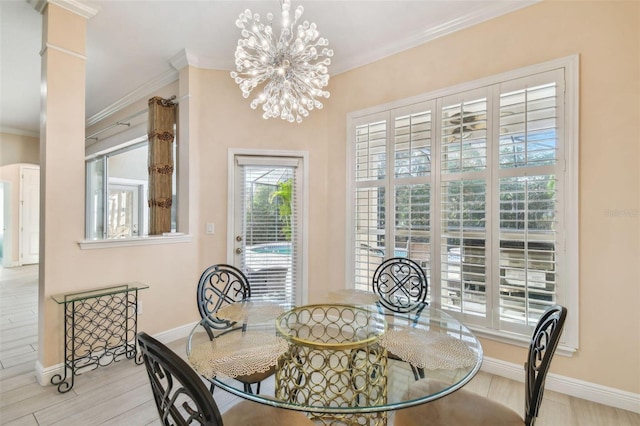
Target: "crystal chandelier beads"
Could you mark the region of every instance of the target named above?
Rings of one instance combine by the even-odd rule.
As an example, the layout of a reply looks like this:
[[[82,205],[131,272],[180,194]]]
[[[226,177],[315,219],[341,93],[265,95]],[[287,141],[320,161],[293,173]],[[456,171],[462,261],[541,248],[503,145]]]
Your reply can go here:
[[[303,12],[303,6],[297,6],[292,21],[290,18],[291,0],[282,0],[282,30],[277,38],[272,27],[273,14],[267,13],[267,23],[261,22],[259,14],[254,14],[248,9],[239,15],[236,25],[241,31],[235,54],[236,71],[231,72],[231,76],[240,87],[244,98],[248,98],[254,89],[262,90],[250,103],[252,110],[262,105],[264,119],[280,117],[286,121],[300,123],[314,108],[321,109],[323,105],[320,99],[329,97],[329,92],[323,89],[328,85],[329,79],[328,68],[334,51],[328,48],[328,40],[320,36],[316,24],[305,21],[295,27]]]

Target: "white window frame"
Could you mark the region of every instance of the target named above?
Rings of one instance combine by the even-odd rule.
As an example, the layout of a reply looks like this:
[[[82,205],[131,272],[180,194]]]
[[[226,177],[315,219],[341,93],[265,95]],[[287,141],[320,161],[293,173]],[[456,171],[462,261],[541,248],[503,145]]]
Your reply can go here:
[[[569,313],[558,351],[559,354],[570,355],[579,347],[579,283],[578,184],[579,139],[578,124],[578,85],[579,59],[578,54],[526,67],[440,90],[349,113],[347,117],[347,189],[346,254],[346,282],[353,286],[355,257],[354,248],[355,237],[353,195],[357,186],[354,173],[355,151],[353,144],[354,132],[357,125],[383,117],[392,118],[389,111],[411,108],[417,104],[429,102],[445,97],[521,78],[525,78],[549,71],[561,69],[564,73],[564,120],[560,127],[564,133],[564,150],[559,159],[564,170],[562,193],[563,212],[565,216],[561,218],[565,239],[557,242],[564,257],[561,280],[558,290],[563,305],[567,307]],[[499,330],[499,325],[494,328],[468,324],[479,336],[519,346],[527,346],[530,339],[530,333]],[[432,173],[431,184],[438,178],[437,185],[433,185],[432,197],[439,197],[439,148],[432,149]],[[431,228],[440,227],[439,213],[432,203]],[[439,271],[436,267],[432,272],[431,281],[440,284]],[[431,247],[431,258],[436,260],[439,243],[433,243]],[[387,187],[389,193],[393,187],[393,178]],[[487,239],[495,232],[487,228]],[[487,162],[490,174],[492,169],[492,165],[488,157]],[[434,306],[439,307],[440,300],[435,300]],[[492,290],[487,289],[487,297],[490,297]],[[487,267],[492,269],[495,265],[487,263]],[[391,163],[392,159],[387,158],[387,162]],[[492,262],[499,261],[492,257]]]
[[[234,211],[237,202],[235,189],[237,184],[235,170],[236,158],[241,156],[258,158],[263,157],[279,157],[295,160],[301,171],[302,176],[299,183],[301,197],[298,207],[299,217],[301,222],[299,240],[298,262],[299,266],[299,286],[296,290],[296,300],[298,304],[308,304],[308,255],[309,249],[308,245],[309,235],[309,151],[229,148],[227,162],[227,187],[228,191],[227,208],[227,248],[226,252],[227,263],[234,264],[235,242],[235,234],[237,227]]]
[[[91,249],[104,249],[121,247],[192,242],[192,237],[189,233],[181,232],[183,228],[188,228],[188,221],[180,217],[180,204],[181,194],[188,192],[182,187],[186,184],[180,181],[186,178],[180,178],[180,165],[185,164],[189,159],[180,153],[187,148],[177,144],[176,149],[176,157],[175,161],[177,186],[176,191],[176,199],[178,203],[176,207],[177,221],[177,231],[161,235],[139,235],[126,238],[108,239],[109,238],[87,239],[78,242],[79,247],[84,250]],[[148,145],[148,138],[146,133],[140,134],[147,128],[145,126],[139,125],[120,134],[107,138],[99,144],[99,149],[93,146],[87,152],[85,159],[85,176],[87,162],[96,158],[116,154],[145,143]],[[88,198],[90,197],[89,188],[85,184],[85,238],[89,233],[88,231],[93,213]],[[146,207],[143,219],[143,224],[148,224],[148,210]],[[145,195],[149,193],[146,184],[143,190]],[[186,226],[181,224],[186,222]]]

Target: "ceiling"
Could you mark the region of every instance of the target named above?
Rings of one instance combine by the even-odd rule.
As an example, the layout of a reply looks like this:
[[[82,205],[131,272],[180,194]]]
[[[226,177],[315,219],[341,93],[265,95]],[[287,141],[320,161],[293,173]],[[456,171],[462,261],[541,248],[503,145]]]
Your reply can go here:
[[[238,15],[247,8],[264,18],[267,12],[279,16],[280,0],[245,1],[241,0],[146,0],[134,1],[113,0],[105,1],[55,0],[57,4],[87,5],[99,11],[87,23],[86,73],[86,118],[89,125],[132,101],[148,95],[177,76],[175,64],[187,58],[190,64],[203,68],[231,70],[234,64],[233,57],[240,30],[234,25]],[[292,0],[292,10],[298,5],[305,7],[302,18],[316,23],[322,36],[327,38],[335,53],[329,70],[331,75],[335,75],[456,31],[532,4],[540,0],[377,0],[330,0],[300,1]],[[0,131],[37,136],[39,129],[40,87],[41,16],[27,0],[0,0]]]

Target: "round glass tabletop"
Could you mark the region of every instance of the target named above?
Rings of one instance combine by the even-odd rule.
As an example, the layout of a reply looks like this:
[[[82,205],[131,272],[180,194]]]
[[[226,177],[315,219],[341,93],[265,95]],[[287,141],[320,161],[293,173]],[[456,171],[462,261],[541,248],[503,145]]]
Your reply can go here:
[[[246,399],[278,407],[308,412],[312,418],[366,416],[370,413],[385,419],[383,412],[425,403],[451,393],[468,383],[480,368],[483,356],[481,343],[468,328],[445,312],[427,306],[419,312],[386,315],[359,305],[343,304],[321,304],[296,307],[266,321],[243,321],[252,315],[229,316],[229,320],[238,321],[234,327],[220,331],[210,329],[205,321],[199,322],[189,335],[187,349],[189,361],[195,370],[218,387]],[[250,393],[236,377],[265,371],[275,367],[275,373],[262,381],[260,394]],[[255,307],[246,305],[229,309],[228,313]],[[374,419],[371,424],[385,424]]]

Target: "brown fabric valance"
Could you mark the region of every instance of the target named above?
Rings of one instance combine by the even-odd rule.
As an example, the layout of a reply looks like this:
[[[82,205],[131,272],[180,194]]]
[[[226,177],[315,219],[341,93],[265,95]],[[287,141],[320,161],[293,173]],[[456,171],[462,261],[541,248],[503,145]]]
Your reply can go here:
[[[160,235],[165,232],[171,232],[172,182],[172,176],[174,168],[173,152],[174,132],[176,121],[176,104],[171,101],[156,96],[148,100],[149,109],[148,132],[149,147],[148,154],[149,190],[149,235]]]

